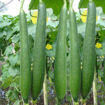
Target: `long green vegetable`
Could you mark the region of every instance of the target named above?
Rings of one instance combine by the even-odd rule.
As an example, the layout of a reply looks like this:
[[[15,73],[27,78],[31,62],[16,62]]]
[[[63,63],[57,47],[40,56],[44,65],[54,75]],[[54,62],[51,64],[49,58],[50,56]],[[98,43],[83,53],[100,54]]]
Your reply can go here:
[[[66,42],[67,26],[67,10],[66,5],[64,5],[61,11],[60,16],[58,34],[57,39],[56,52],[55,63],[54,70],[55,86],[57,96],[59,100],[63,99],[65,95],[66,89],[67,80],[66,73]]]
[[[86,30],[84,42],[83,49],[83,63],[82,78],[82,94],[83,98],[87,98],[86,97],[90,91],[90,88],[91,90],[94,74],[95,60],[94,61],[95,57],[95,35],[96,19],[96,8],[94,2],[89,2],[88,7],[88,13],[87,17]]]
[[[70,36],[70,70],[69,74],[70,72],[69,77],[70,75],[69,80],[69,85],[71,94],[74,100],[77,101],[80,91],[81,85],[81,77],[80,62],[80,45],[79,36],[77,30],[76,18],[75,13],[72,8],[70,8],[69,12],[70,18],[69,16],[70,26],[70,32],[69,30]]]
[[[44,3],[40,3],[38,9],[38,17],[36,31],[34,43],[33,59],[33,79],[32,94],[34,101],[38,96],[41,91],[43,85],[44,77],[45,70],[46,60],[45,48],[46,42],[45,38],[46,24],[46,8]]]
[[[20,88],[22,96],[25,102],[29,101],[28,100],[29,94],[30,96],[31,84],[31,76],[30,63],[29,50],[28,37],[27,24],[25,12],[24,13],[23,8],[20,12],[20,36],[21,48],[20,46],[21,52],[20,54],[21,56],[20,71]]]

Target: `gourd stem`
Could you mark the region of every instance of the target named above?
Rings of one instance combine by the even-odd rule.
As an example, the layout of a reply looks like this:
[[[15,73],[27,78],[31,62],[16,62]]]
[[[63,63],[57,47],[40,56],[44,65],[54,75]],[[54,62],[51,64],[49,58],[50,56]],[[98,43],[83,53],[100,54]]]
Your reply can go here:
[[[69,8],[72,9],[73,8],[73,4],[74,0],[69,0]]]
[[[95,52],[95,70],[94,74],[93,87],[93,93],[94,105],[98,105],[97,100],[97,91],[96,87],[97,81],[95,80],[97,80],[96,76],[96,72],[97,68],[96,69],[97,63],[97,57]]]
[[[42,3],[42,0],[40,0],[40,3]]]
[[[45,74],[43,86],[43,93],[44,101],[44,105],[48,105],[48,101],[47,90],[47,74],[45,69]]]
[[[62,0],[64,1],[64,5],[66,8],[66,0]]]
[[[94,0],[89,0],[89,2],[92,2]]]
[[[93,93],[94,105],[98,105],[97,102],[97,96],[96,83],[96,71],[94,75],[93,88]]]
[[[20,9],[21,11],[23,9],[24,1],[26,0],[21,0],[21,4]]]

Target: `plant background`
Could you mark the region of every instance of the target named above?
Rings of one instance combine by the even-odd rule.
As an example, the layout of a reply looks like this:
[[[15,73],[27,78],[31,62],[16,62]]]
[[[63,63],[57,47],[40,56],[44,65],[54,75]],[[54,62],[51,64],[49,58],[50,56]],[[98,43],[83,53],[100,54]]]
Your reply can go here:
[[[19,24],[19,16],[13,17],[9,15],[4,15],[0,16],[0,66],[0,102],[2,102],[1,105],[3,102],[3,105],[18,105],[22,104],[22,99],[20,93],[19,86],[19,82],[20,62],[20,51]],[[47,9],[47,17],[46,22],[47,20],[46,39],[46,45],[47,65],[47,71],[48,77],[47,75],[48,82],[47,80],[48,85],[47,89],[48,93],[48,96],[50,105],[55,105],[56,99],[55,91],[54,86],[54,63],[55,55],[56,39],[59,21],[59,15],[55,15],[52,8],[48,8],[50,9]],[[103,83],[103,61],[105,53],[105,15],[103,12],[102,8],[97,8],[97,18],[96,37],[96,43],[97,63],[97,83],[98,101],[99,105],[104,105],[105,101],[105,87]],[[33,45],[36,28],[37,16],[37,10],[36,10],[32,12],[32,15],[36,17],[29,16],[31,15],[29,14],[27,14],[27,19],[29,38],[29,43],[31,54],[32,56]],[[82,47],[85,33],[86,21],[86,16],[80,15],[82,14],[80,13],[87,15],[87,10],[85,9],[81,9],[81,12],[76,12],[77,21],[78,27],[78,32],[80,37],[81,45],[81,56],[82,54]],[[44,105],[43,104],[43,95],[42,97],[43,92],[43,90],[35,103]],[[91,102],[89,101],[93,99],[92,94],[92,90],[89,96],[88,95],[87,103],[88,105],[92,105],[94,103],[89,103]],[[67,102],[71,101],[70,95],[66,96],[68,97],[65,97],[64,103],[69,103]],[[67,33],[67,51],[69,51],[70,42]],[[69,56],[67,56],[67,66],[69,66]],[[68,24],[68,28],[69,30],[69,26]]]

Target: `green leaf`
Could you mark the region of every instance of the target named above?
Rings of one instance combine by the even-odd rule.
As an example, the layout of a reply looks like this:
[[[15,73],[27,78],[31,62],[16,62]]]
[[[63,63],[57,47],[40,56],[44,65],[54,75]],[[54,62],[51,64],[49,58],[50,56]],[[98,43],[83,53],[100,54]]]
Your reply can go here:
[[[97,56],[103,56],[104,54],[103,49],[96,49],[96,52]]]
[[[7,78],[3,81],[3,82],[1,86],[2,87],[5,89],[6,88],[8,88],[12,81],[12,76],[11,76]]]
[[[9,100],[11,100],[11,102],[15,102],[13,101],[18,100],[19,93],[15,90],[17,89],[12,88],[8,90],[5,95],[7,96],[5,97]]]
[[[12,105],[20,105],[20,100],[16,100],[14,104]]]
[[[19,72],[17,68],[15,67],[16,68],[10,67],[9,66],[8,71],[9,75],[13,77],[17,75]]]
[[[6,31],[2,31],[4,32],[0,32],[0,38],[2,38],[5,34],[6,36]]]
[[[86,24],[84,23],[78,23],[78,33],[81,34],[84,39],[85,36],[85,30]]]
[[[105,20],[100,19],[97,21],[97,25],[98,24],[105,27]]]
[[[18,60],[18,54],[16,55],[10,55],[8,58],[9,61],[12,66],[15,66]]]
[[[14,35],[12,38],[12,41],[13,43],[17,43],[19,40],[19,33],[18,35]]]
[[[63,4],[63,0],[43,0],[44,4],[45,3],[47,8],[51,8],[55,11],[54,12],[56,15],[60,13],[61,8]],[[29,10],[33,10],[38,8],[39,0],[31,0],[29,7]]]
[[[4,53],[7,57],[8,55],[13,53],[13,46],[11,44],[9,47],[8,45]]]
[[[95,3],[97,8],[98,7],[102,7],[103,9],[104,14],[105,12],[105,0],[93,0]],[[80,8],[87,8],[87,7],[89,0],[80,0],[79,7]]]
[[[102,43],[103,48],[103,52],[104,54],[102,55],[105,55],[105,39]]]
[[[97,32],[99,33],[98,34],[100,38],[99,39],[100,43],[101,42],[105,39],[105,30],[101,30]]]
[[[8,29],[5,36],[6,36],[6,40],[10,40],[9,39],[13,34],[13,30],[9,29]]]
[[[47,8],[47,17],[49,18],[47,23],[47,27],[48,26],[55,28],[58,26],[59,22],[57,19],[57,15],[56,17],[53,13],[53,11],[50,7],[48,10]]]
[[[29,24],[28,25],[28,31],[29,35],[31,35],[34,40],[36,29],[36,25],[35,25],[31,23]]]
[[[58,31],[50,31],[52,32],[48,32],[47,41],[47,42],[52,43],[56,40],[57,32]]]
[[[58,26],[59,22],[57,21],[49,21],[48,20],[47,25],[55,28]]]

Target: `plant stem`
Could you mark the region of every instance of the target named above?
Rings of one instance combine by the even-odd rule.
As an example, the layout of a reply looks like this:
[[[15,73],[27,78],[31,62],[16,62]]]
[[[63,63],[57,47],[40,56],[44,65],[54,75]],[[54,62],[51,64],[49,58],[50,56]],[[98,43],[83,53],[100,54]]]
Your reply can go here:
[[[40,0],[40,3],[42,3],[42,0]]]
[[[45,69],[45,74],[43,87],[43,93],[44,101],[44,105],[48,105],[48,101],[47,90],[47,74]]]
[[[95,55],[96,62],[95,63],[95,70],[94,74],[93,87],[93,93],[94,105],[98,105],[97,100],[97,93],[96,86],[97,82],[96,84],[97,80],[96,82],[97,78],[96,71],[97,70],[96,65],[97,67],[97,56]]]
[[[20,9],[21,11],[23,9],[24,1],[26,0],[21,0],[21,4]]]
[[[66,5],[66,0],[62,0],[64,1],[64,5]]]
[[[69,8],[71,8],[72,10],[74,0],[69,0]]]
[[[94,75],[93,88],[93,93],[94,105],[98,105],[97,102],[97,96],[96,83],[96,71]]]
[[[74,105],[74,101],[71,95],[72,103],[72,105]]]
[[[94,0],[89,0],[89,2],[92,2]]]

